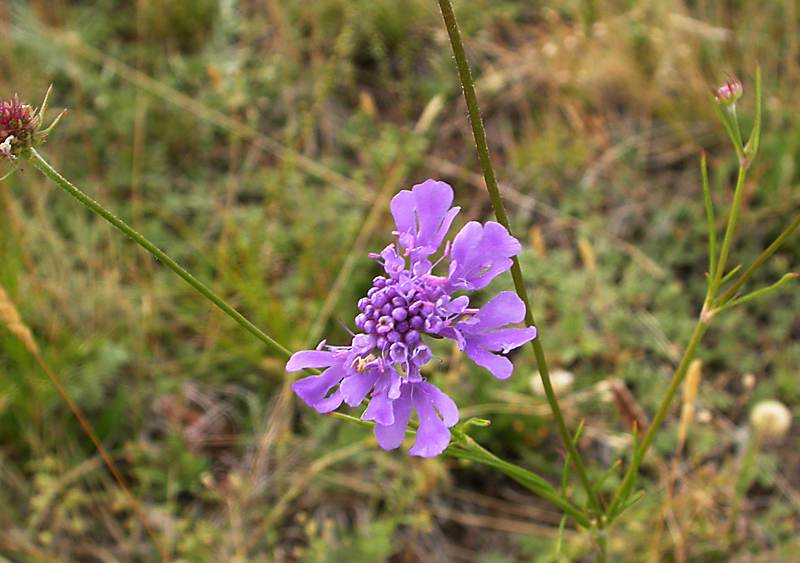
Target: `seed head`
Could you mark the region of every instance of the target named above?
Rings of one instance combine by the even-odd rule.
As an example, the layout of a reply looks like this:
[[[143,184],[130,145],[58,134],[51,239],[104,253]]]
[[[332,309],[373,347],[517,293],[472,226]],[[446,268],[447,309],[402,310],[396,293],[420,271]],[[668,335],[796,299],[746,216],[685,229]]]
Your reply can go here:
[[[757,434],[766,440],[780,440],[787,432],[791,425],[792,419],[792,415],[788,408],[781,402],[774,400],[766,400],[758,402],[750,413],[750,421]]]

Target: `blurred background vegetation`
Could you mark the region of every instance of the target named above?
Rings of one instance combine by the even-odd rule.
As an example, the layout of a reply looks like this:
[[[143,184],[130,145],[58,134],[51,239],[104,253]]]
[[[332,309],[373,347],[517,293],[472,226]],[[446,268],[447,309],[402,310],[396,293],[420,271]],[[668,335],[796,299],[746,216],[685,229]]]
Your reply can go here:
[[[259,326],[292,349],[312,346],[324,335],[337,344],[377,269],[365,255],[390,240],[388,201],[396,191],[432,176],[452,183],[463,221],[491,217],[447,40],[435,2],[419,0],[137,0],[11,0],[0,4],[0,98],[17,93],[34,105],[53,83],[52,107],[70,111],[42,152],[61,172],[143,232],[242,310]],[[748,183],[733,263],[746,263],[778,233],[800,203],[799,7],[795,0],[755,1],[666,0],[456,1],[505,199],[525,248],[521,257],[551,365],[575,376],[561,391],[571,426],[587,421],[580,445],[598,476],[631,445],[630,427],[611,391],[625,385],[644,412],[653,413],[702,303],[707,259],[698,156],[707,151],[717,206],[728,206],[736,162],[711,106],[710,91],[731,73],[742,77],[746,92],[739,109],[746,130],[753,118],[753,72],[760,63],[765,83],[765,131]],[[125,472],[149,517],[176,557],[188,561],[532,561],[591,560],[590,540],[568,528],[558,541],[559,513],[489,469],[447,459],[421,460],[377,449],[369,430],[319,416],[294,400],[281,362],[164,268],[27,167],[0,186],[0,284],[9,291],[44,352]],[[797,413],[800,402],[800,294],[794,288],[718,318],[705,341],[697,413],[681,456],[675,457],[678,404],[639,478],[648,495],[613,528],[609,546],[613,561],[795,561],[800,550],[800,432],[760,449],[753,467],[743,463],[750,410],[757,399],[779,398]],[[159,554],[73,417],[23,346],[0,328],[0,553],[12,561],[151,561]],[[444,346],[430,375],[462,405],[462,414],[493,420],[475,436],[490,449],[557,482],[564,457],[528,349],[515,355],[515,377],[500,384]],[[756,280],[763,284],[800,265],[800,239],[796,236]],[[616,474],[603,485],[607,494],[619,480]]]

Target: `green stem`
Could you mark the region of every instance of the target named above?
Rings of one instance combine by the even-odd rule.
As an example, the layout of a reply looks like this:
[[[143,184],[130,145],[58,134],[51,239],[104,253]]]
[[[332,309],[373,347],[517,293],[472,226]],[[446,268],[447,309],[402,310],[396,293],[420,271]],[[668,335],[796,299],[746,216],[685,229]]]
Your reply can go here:
[[[709,288],[709,297],[713,297],[718,289],[725,269],[736,226],[737,223],[744,183],[746,177],[747,169],[746,165],[740,164],[737,179],[732,206],[730,211],[717,266]]]
[[[549,487],[543,487],[539,482],[539,476],[532,474],[537,479],[532,479],[527,476],[529,472],[496,456],[475,442],[467,436],[468,443],[466,447],[458,446],[449,446],[444,453],[448,456],[472,461],[492,467],[507,475],[537,495],[559,508],[566,514],[572,517],[577,523],[586,528],[590,528],[593,524],[582,511]]]
[[[694,358],[697,348],[708,327],[708,321],[701,317],[698,321],[679,365],[651,423],[644,437],[634,452],[631,463],[606,513],[610,520],[614,519],[615,514],[621,503],[628,495],[643,459],[663,421],[676,394],[687,373],[689,365]]]
[[[192,275],[171,258],[142,235],[71,183],[57,172],[35,149],[31,148],[27,156],[31,163],[50,180],[93,212],[107,221],[124,234],[138,244],[154,257],[168,267],[196,290],[213,303],[245,329],[259,339],[273,352],[281,356],[289,357],[291,352],[279,343],[263,332],[250,321],[228,304],[211,289]]]
[[[511,233],[509,221],[500,194],[491,159],[475,91],[473,78],[467,60],[458,24],[450,0],[438,0],[444,21],[450,40],[456,61],[478,154],[489,195],[497,220]],[[597,495],[590,483],[584,463],[573,442],[554,392],[540,335],[532,341],[534,353],[541,377],[547,400],[551,409],[562,441],[573,460],[577,472],[593,508],[599,515],[603,512]],[[512,260],[511,274],[516,292],[525,304],[526,310],[525,322],[529,326],[536,326],[532,312],[520,265],[516,256]]]
[[[756,259],[716,301],[721,305],[723,305],[734,297],[738,291],[752,276],[784,243],[800,226],[800,214],[798,214],[790,225],[785,228],[781,233]]]
[[[607,560],[607,553],[608,551],[606,530],[598,530],[596,535],[599,549],[598,558],[598,563],[605,563]]]
[[[468,435],[462,435],[461,441],[454,442],[444,451],[444,455],[455,458],[468,460],[483,464],[496,469],[512,478],[530,491],[560,508],[566,514],[574,518],[577,523],[587,528],[591,527],[592,523],[580,509],[575,506],[565,498],[559,495],[556,491],[545,479],[530,471],[506,461],[484,448]],[[353,416],[333,411],[329,416],[361,426],[370,428],[374,428],[374,422],[365,421]],[[417,433],[409,427],[405,433],[411,437]]]

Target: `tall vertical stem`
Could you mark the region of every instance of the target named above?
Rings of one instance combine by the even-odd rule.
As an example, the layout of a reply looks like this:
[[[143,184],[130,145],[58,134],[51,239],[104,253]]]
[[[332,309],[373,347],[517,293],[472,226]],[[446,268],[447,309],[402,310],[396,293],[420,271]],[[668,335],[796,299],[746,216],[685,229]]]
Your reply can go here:
[[[450,0],[438,0],[455,58],[479,158],[489,195],[497,220],[511,233],[508,217],[501,198],[494,170],[492,164],[485,132],[476,96],[473,79],[466,56],[458,25]],[[574,463],[576,470],[589,498],[589,502],[598,515],[603,512],[599,500],[588,478],[584,463],[574,444],[553,389],[540,334],[532,343],[533,348],[546,396],[554,417],[561,438]],[[525,304],[526,310],[525,322],[528,326],[535,326],[534,320],[518,257],[512,257],[511,274],[516,292]]]
[[[747,168],[746,164],[740,164],[737,179],[732,206],[730,211],[726,228],[720,252],[719,261],[715,270],[715,274],[709,287],[709,296],[713,298],[718,290],[723,277],[737,222],[745,178],[746,178]]]

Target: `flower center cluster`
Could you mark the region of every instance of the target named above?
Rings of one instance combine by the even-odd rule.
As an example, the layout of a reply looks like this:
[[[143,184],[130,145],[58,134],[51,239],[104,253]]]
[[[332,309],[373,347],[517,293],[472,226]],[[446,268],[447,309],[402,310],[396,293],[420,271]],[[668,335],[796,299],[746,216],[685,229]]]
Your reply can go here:
[[[410,362],[416,365],[420,365],[429,359],[430,353],[427,347],[421,340],[421,333],[438,335],[441,330],[449,325],[454,315],[448,295],[441,286],[430,280],[423,279],[407,280],[379,276],[373,279],[373,285],[369,290],[366,297],[361,298],[358,303],[359,314],[355,317],[355,325],[368,336],[380,354],[380,360],[403,364]]]
[[[391,344],[403,342],[409,346],[413,346],[420,342],[420,332],[437,332],[443,325],[443,319],[437,313],[434,302],[445,293],[436,287],[433,292],[429,288],[413,287],[406,292],[401,291],[397,280],[378,276],[373,281],[373,287],[367,292],[367,296],[359,300],[358,307],[360,313],[355,320],[355,325],[369,335],[374,335],[376,347],[382,351],[388,348]]]

